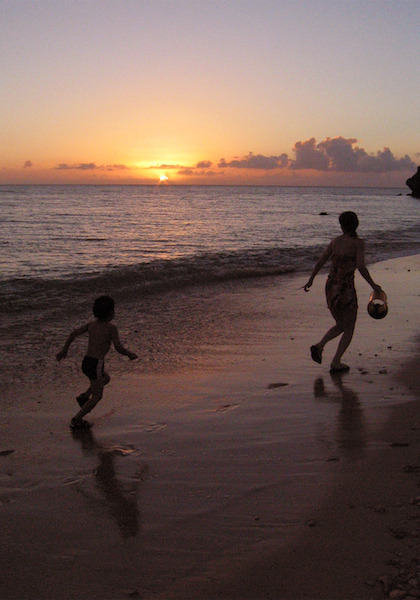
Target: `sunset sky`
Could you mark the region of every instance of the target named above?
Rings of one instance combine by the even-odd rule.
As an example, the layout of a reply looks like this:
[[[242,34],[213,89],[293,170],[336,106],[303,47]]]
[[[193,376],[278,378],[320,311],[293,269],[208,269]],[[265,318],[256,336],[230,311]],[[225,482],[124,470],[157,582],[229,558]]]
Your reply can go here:
[[[169,184],[359,185],[402,186],[420,163],[420,66],[420,0],[59,0],[0,0],[0,120],[1,124],[0,183],[154,183],[165,176]]]

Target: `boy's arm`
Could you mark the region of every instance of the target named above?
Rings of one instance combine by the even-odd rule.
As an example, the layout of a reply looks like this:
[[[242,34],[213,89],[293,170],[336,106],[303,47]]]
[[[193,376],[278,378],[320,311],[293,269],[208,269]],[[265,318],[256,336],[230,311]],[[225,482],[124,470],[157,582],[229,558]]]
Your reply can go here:
[[[133,360],[139,357],[134,353],[126,349],[122,344],[119,338],[119,335],[117,327],[115,325],[111,325],[112,329],[112,341],[116,350],[121,354],[129,357],[130,360]]]
[[[67,355],[68,350],[71,344],[74,340],[77,337],[87,332],[88,330],[88,324],[85,325],[75,330],[70,334],[65,343],[61,351],[56,355],[56,359],[59,361],[65,358]]]

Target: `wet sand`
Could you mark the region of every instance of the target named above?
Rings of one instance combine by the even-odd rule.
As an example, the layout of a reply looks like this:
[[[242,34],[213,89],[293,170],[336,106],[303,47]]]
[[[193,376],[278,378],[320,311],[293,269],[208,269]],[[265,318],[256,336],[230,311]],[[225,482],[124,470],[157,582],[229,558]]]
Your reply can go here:
[[[214,317],[208,312],[190,353],[156,369],[144,369],[144,363],[120,363],[113,356],[109,364],[113,380],[91,418],[92,430],[75,434],[68,431],[69,418],[76,407],[68,397],[79,391],[81,378],[76,368],[39,365],[39,379],[2,389],[8,401],[1,420],[0,475],[1,564],[0,599],[114,599],[134,597],[153,600],[222,599],[380,599],[396,593],[398,586],[414,597],[420,530],[419,482],[420,472],[419,344],[418,335],[420,256],[372,264],[371,273],[389,294],[390,314],[382,321],[374,321],[365,312],[370,289],[359,276],[357,280],[360,314],[354,340],[346,356],[351,372],[333,378],[327,368],[336,344],[327,347],[322,366],[311,361],[308,348],[330,324],[323,293],[325,276],[320,274],[308,295],[299,290],[306,279],[301,276],[268,279],[215,286],[213,292],[222,308]],[[129,319],[125,309],[118,314],[122,324]],[[196,291],[205,306],[208,292]],[[74,349],[74,364],[79,363],[80,348]],[[173,329],[183,332],[174,314]],[[195,318],[184,327],[193,331]]]

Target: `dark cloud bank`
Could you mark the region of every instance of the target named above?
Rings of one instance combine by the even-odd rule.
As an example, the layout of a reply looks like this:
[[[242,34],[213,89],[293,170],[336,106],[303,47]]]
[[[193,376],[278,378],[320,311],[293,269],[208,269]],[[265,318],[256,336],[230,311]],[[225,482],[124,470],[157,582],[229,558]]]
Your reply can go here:
[[[275,169],[312,170],[320,171],[366,173],[384,173],[392,171],[412,170],[415,166],[408,155],[397,160],[388,147],[381,151],[377,151],[376,155],[367,153],[364,149],[355,146],[357,139],[327,138],[318,144],[314,137],[304,142],[298,141],[294,146],[295,159],[290,159],[286,153],[279,156],[268,156],[249,154],[244,158],[227,161],[223,158],[217,166],[222,167],[270,170]]]
[[[363,149],[357,146],[357,139],[346,139],[342,137],[327,138],[319,143],[313,138],[295,143],[293,150],[295,157],[291,158],[286,154],[272,156],[250,153],[243,157],[236,157],[230,160],[223,158],[216,164],[209,161],[201,161],[194,166],[180,168],[177,173],[185,176],[214,175],[218,172],[213,168],[224,169],[249,169],[263,171],[286,170],[314,170],[320,172],[351,173],[387,173],[395,171],[411,171],[417,167],[408,155],[397,159],[388,147],[371,155]]]
[[[209,176],[223,174],[226,169],[244,169],[271,172],[277,170],[285,171],[312,170],[320,172],[341,173],[372,173],[381,174],[396,171],[411,171],[417,167],[407,154],[402,158],[397,159],[388,147],[371,155],[363,149],[357,146],[357,139],[340,137],[328,138],[319,143],[313,138],[295,143],[293,150],[295,157],[291,158],[286,154],[272,156],[250,153],[243,157],[235,157],[229,161],[223,158],[216,164],[209,160],[202,160],[194,166],[185,166],[173,164],[156,164],[149,169],[157,169],[174,170],[180,175],[187,176]],[[65,162],[56,166],[56,170],[105,171],[127,170],[131,168],[124,165],[97,165],[93,163],[82,163],[70,165]],[[24,166],[31,166],[30,160]]]

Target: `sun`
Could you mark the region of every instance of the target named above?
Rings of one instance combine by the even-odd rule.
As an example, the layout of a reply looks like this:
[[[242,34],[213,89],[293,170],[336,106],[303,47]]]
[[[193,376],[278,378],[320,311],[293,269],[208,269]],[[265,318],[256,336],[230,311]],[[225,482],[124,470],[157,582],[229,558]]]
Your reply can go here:
[[[160,183],[164,183],[168,181],[168,177],[166,175],[162,174],[163,175],[160,175],[159,179]]]

